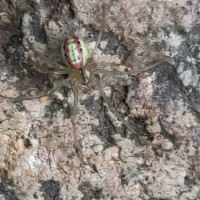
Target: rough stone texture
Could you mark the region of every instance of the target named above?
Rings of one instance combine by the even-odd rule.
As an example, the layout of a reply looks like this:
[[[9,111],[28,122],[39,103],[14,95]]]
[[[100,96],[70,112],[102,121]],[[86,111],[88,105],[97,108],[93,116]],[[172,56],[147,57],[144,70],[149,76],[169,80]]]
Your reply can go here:
[[[100,69],[124,71],[124,75],[101,75],[101,84],[106,94],[122,117],[127,121],[139,136],[143,143],[138,143],[133,133],[127,130],[126,126],[118,120],[115,114],[111,113],[98,91],[93,84],[80,86],[78,112],[74,123],[70,117],[73,102],[72,85],[68,85],[50,97],[44,97],[26,101],[14,102],[8,99],[0,98],[0,199],[5,200],[65,200],[80,199],[87,200],[91,199],[150,200],[189,200],[200,199],[200,92],[199,67],[200,61],[200,0],[162,0],[158,1],[142,0],[99,0],[0,0],[0,94],[9,97],[28,94],[33,95],[46,92],[66,76],[52,74],[58,68],[53,62],[60,63],[60,44],[67,34],[75,35],[86,40],[90,51],[94,48],[98,32],[104,30],[104,34],[98,49],[95,50],[93,58],[96,63],[115,63],[99,65]],[[158,63],[155,68],[145,71],[146,67]],[[135,75],[134,71],[141,69],[146,72]],[[52,71],[51,75],[44,72],[47,68]],[[125,73],[133,69],[132,73]],[[73,140],[76,134],[77,141]]]

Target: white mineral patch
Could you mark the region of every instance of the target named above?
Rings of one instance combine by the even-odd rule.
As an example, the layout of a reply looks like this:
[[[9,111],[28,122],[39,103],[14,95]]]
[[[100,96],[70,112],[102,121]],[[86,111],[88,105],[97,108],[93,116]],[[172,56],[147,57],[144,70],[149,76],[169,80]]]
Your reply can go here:
[[[2,23],[11,24],[11,21],[8,13],[4,12],[1,12],[0,15],[0,22]]]
[[[110,160],[114,158],[115,159],[119,159],[119,155],[120,151],[119,147],[115,146],[114,147],[106,148],[108,149],[104,150],[103,155],[104,153],[104,158],[109,161]]]
[[[184,68],[184,62],[181,62],[178,67],[177,71],[179,74],[183,72]]]
[[[97,153],[102,152],[104,148],[103,145],[96,145],[94,146],[93,147],[93,151]]]
[[[191,83],[193,78],[192,73],[192,71],[191,70],[187,70],[183,72],[180,74],[180,77],[184,85],[185,86],[189,86]]]
[[[47,27],[49,30],[57,32],[60,32],[59,27],[56,23],[55,21],[49,21]]]
[[[173,144],[169,141],[168,140],[164,140],[164,143],[162,145],[163,149],[168,150],[172,148],[173,146]]]
[[[100,47],[101,49],[105,49],[106,45],[107,45],[107,41],[101,41],[100,43]]]
[[[58,91],[56,91],[55,94],[56,95],[58,99],[63,100],[64,100],[65,97]],[[74,99],[73,96],[70,96],[68,99],[69,103],[73,104]],[[72,95],[72,94],[71,93],[71,95]]]

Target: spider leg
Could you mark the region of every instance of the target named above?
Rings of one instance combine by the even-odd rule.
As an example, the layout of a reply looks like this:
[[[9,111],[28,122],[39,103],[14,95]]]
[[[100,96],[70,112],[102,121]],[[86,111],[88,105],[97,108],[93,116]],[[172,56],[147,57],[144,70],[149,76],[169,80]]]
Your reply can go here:
[[[67,71],[58,71],[54,72],[51,73],[58,75],[62,75],[69,74],[69,72]]]
[[[74,145],[75,150],[77,154],[77,155],[84,164],[88,164],[84,161],[83,157],[82,150],[77,139],[77,135],[76,133],[77,131],[76,126],[75,117],[77,113],[78,102],[78,98],[79,84],[76,80],[75,83],[73,87],[74,99],[74,103],[72,112],[71,116],[71,120],[73,129]]]
[[[81,149],[78,143],[76,132],[76,128],[75,117],[77,113],[78,99],[78,94],[79,86],[77,81],[76,80],[74,85],[73,85],[74,101],[73,109],[71,115],[71,120],[73,128],[74,144],[75,149],[77,154],[82,161],[82,159]]]
[[[50,90],[49,89],[48,95],[52,94],[53,92],[57,91],[62,87],[72,80],[72,77],[69,77],[63,80],[59,83],[53,88]]]
[[[77,81],[75,81],[75,85],[73,87],[74,99],[74,103],[72,112],[71,116],[72,118],[75,117],[76,113],[77,114],[78,101],[78,97],[79,85]]]
[[[102,14],[103,18],[101,22],[102,26],[102,27],[98,35],[96,43],[94,48],[91,53],[90,57],[92,57],[94,53],[94,52],[98,46],[100,42],[103,35],[103,32],[105,31],[103,31],[106,25],[105,15],[106,16],[105,6],[103,3],[102,8]]]
[[[96,74],[100,73],[104,74],[117,75],[138,75],[145,72],[158,66],[163,63],[165,62],[162,61],[158,61],[160,62],[155,62],[157,63],[153,64],[150,66],[143,69],[139,69],[135,70],[125,71],[126,72],[122,71],[114,70],[115,71],[100,69],[96,68],[98,67],[91,68],[91,71]],[[109,64],[107,65],[120,66],[120,64],[119,64]],[[105,66],[105,63],[99,65],[104,66]]]
[[[103,35],[103,30],[101,30],[98,35],[98,37],[94,48],[91,53],[89,57],[93,57],[94,52],[98,46],[100,42]]]
[[[109,110],[118,117],[119,120],[123,122],[123,123],[130,132],[136,137],[138,142],[141,144],[143,144],[143,143],[139,137],[139,136],[135,131],[124,118],[120,116],[120,115],[114,107],[104,92],[102,88],[100,83],[99,76],[97,75],[94,77],[93,75],[93,79],[98,90],[99,90],[100,94],[101,95],[108,106]]]
[[[35,61],[31,60],[28,60],[28,63],[33,65],[37,65],[37,67],[40,71],[41,70],[42,73],[57,74],[57,75],[62,74],[68,74],[70,73],[67,67],[63,65],[62,65],[59,64],[49,59],[48,59],[44,56],[39,55],[37,56],[43,59],[41,60],[45,60],[44,61],[52,66],[55,66],[53,67],[59,69],[62,67],[60,66],[64,67],[64,70],[58,71],[53,71],[49,70],[49,69],[46,65],[42,64],[44,65],[41,65]]]
[[[71,82],[71,79],[73,78],[69,77],[63,80],[50,90],[46,93],[39,95],[31,97],[32,96],[24,96],[12,97],[8,97],[1,95],[0,96],[2,98],[11,100],[11,102],[21,101],[25,100],[29,100],[39,98],[46,96],[48,96],[52,94],[53,92],[57,91],[62,87],[68,83],[70,80]]]

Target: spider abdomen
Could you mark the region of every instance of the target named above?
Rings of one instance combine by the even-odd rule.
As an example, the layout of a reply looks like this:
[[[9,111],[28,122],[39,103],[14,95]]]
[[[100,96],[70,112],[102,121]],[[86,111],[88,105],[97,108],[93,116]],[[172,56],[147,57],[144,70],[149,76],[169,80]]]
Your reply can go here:
[[[82,40],[77,37],[70,37],[63,41],[61,48],[61,52],[63,59],[65,63],[66,64],[71,67],[78,70],[82,69],[85,65],[87,61],[88,57],[88,49],[86,43]]]

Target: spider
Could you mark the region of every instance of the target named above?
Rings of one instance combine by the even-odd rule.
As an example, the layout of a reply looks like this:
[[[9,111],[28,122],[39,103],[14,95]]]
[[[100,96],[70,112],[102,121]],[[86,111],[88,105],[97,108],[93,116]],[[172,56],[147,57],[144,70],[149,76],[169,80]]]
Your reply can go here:
[[[103,31],[100,31],[98,35],[95,47],[91,53],[89,54],[88,48],[86,42],[78,37],[74,36],[68,36],[61,44],[61,55],[63,63],[63,70],[61,71],[54,72],[56,74],[68,74],[68,77],[60,82],[54,87],[45,94],[40,95],[31,97],[20,96],[15,98],[11,98],[0,95],[0,97],[11,99],[11,101],[17,101],[28,100],[36,98],[39,98],[43,96],[52,95],[56,91],[60,90],[64,86],[69,83],[73,84],[72,85],[72,89],[74,94],[74,101],[73,108],[71,113],[71,117],[74,130],[74,135],[76,134],[75,125],[75,117],[77,112],[78,100],[78,92],[81,84],[86,84],[91,83],[96,86],[96,87],[100,93],[101,97],[103,98],[109,109],[126,127],[135,137],[136,141],[137,141],[141,144],[141,140],[139,136],[129,124],[116,110],[104,92],[102,87],[100,83],[100,74],[123,75],[125,74],[136,75],[157,66],[159,62],[143,70],[125,72],[117,71],[110,71],[99,69],[97,64],[93,61],[93,55],[100,42],[103,35]],[[60,68],[59,64],[55,63],[40,55],[38,56],[57,67]],[[52,73],[52,71],[43,68],[43,72],[48,73]],[[76,136],[74,138],[76,144]]]
[[[89,56],[88,48],[85,41],[75,36],[69,36],[62,42],[61,47],[61,55],[63,62],[64,66],[63,71],[58,71],[53,73],[60,74],[68,74],[69,76],[65,79],[58,83],[55,87],[50,90],[45,94],[40,95],[31,97],[21,96],[14,98],[7,97],[0,95],[0,96],[4,98],[8,98],[12,101],[31,100],[29,99],[39,98],[44,96],[51,95],[56,91],[57,91],[70,82],[72,83],[72,88],[74,95],[74,103],[71,115],[71,118],[74,126],[74,119],[76,115],[77,111],[78,101],[78,93],[80,85],[83,84],[93,83],[97,88],[108,107],[111,112],[117,116],[117,117],[126,127],[137,139],[137,141],[141,142],[139,136],[129,124],[116,110],[104,92],[102,87],[100,83],[100,78],[99,73],[103,73],[115,75],[120,75],[127,74],[136,75],[150,69],[150,68],[155,67],[158,63],[144,70],[132,71],[127,72],[117,71],[111,71],[99,69],[98,68],[97,64],[93,61],[92,57],[96,48],[97,48],[100,42],[103,35],[103,31],[100,31],[98,35],[97,40],[95,47]],[[48,60],[44,57],[41,57],[44,59],[59,67],[59,64],[53,62]],[[45,69],[44,72],[52,73],[49,69]],[[86,75],[89,71],[90,76],[88,78]]]

